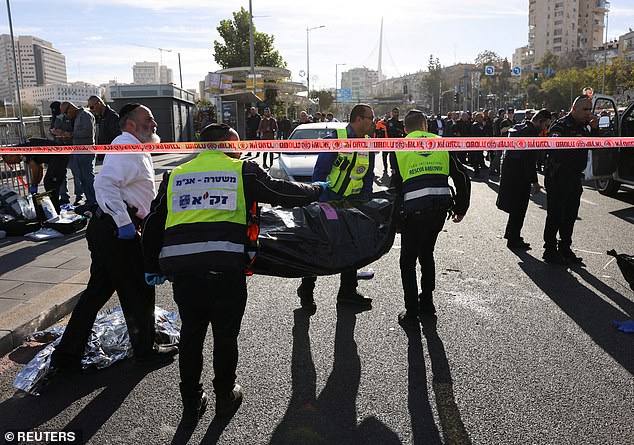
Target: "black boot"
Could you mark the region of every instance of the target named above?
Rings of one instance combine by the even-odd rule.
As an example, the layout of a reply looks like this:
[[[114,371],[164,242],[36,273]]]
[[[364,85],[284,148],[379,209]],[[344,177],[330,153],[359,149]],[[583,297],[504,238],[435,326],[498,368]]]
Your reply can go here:
[[[199,420],[205,412],[208,404],[208,397],[200,385],[198,392],[188,394],[184,394],[181,383],[181,390],[183,405],[183,411],[181,424],[186,427],[192,427],[196,426]]]

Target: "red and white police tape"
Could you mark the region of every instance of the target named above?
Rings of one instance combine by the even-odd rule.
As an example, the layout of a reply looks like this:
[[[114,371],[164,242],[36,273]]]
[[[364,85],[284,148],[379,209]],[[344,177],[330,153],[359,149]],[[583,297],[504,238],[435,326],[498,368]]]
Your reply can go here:
[[[268,140],[221,142],[186,142],[104,145],[46,146],[24,147],[8,146],[0,147],[0,154],[57,154],[146,152],[159,153],[189,153],[207,150],[266,152],[314,152],[341,151],[345,152],[360,151],[422,151],[433,150],[456,151],[483,150],[513,150],[536,149],[543,150],[566,149],[584,149],[634,147],[634,137],[610,137],[606,138],[562,137],[492,138],[410,138],[394,139],[372,138],[297,140]]]

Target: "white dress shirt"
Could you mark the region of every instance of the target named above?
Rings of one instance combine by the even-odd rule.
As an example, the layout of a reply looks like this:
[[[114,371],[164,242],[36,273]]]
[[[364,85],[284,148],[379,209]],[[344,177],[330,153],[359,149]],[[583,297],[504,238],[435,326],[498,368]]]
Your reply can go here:
[[[154,170],[151,155],[147,153],[118,153],[106,155],[101,169],[94,181],[94,185],[97,202],[102,210],[112,216],[117,227],[122,227],[132,222],[127,210],[132,207],[137,208],[136,216],[142,220],[149,213],[151,202],[156,197],[154,178]],[[111,144],[138,144],[142,143],[134,136],[128,132],[124,132],[113,140]]]

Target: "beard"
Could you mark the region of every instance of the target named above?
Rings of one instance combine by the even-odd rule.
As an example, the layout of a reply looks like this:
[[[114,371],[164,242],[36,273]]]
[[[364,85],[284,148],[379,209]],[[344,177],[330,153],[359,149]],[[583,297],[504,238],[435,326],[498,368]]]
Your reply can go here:
[[[160,143],[161,140],[159,134],[155,133],[155,129],[149,126],[142,126],[142,130],[138,136],[139,141],[143,143]]]

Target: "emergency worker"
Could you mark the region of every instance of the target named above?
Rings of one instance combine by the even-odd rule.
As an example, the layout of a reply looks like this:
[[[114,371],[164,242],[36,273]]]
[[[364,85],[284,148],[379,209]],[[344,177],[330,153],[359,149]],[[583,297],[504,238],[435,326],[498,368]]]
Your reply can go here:
[[[563,149],[559,150],[550,150],[546,159],[545,184],[547,192],[547,214],[544,231],[544,249],[543,258],[546,263],[569,263],[583,264],[583,259],[575,255],[571,248],[573,231],[579,208],[582,191],[582,173],[586,166],[588,153],[587,149]],[[554,137],[586,137],[598,135],[598,118],[592,114],[592,101],[586,95],[580,95],[574,100],[571,110],[568,114],[554,122],[549,130],[549,136]],[[559,232],[559,241],[556,239]]]
[[[209,323],[211,323],[214,339],[213,361],[214,373],[213,385],[216,396],[216,416],[229,417],[240,405],[243,395],[242,387],[235,383],[238,358],[238,336],[247,298],[246,273],[250,260],[249,249],[257,240],[257,202],[267,202],[275,205],[300,206],[317,200],[325,184],[301,184],[273,179],[254,162],[240,160],[240,152],[202,151],[196,158],[177,167],[162,183],[144,227],[143,244],[146,268],[146,279],[149,284],[161,284],[168,277],[173,283],[174,298],[178,306],[182,322],[180,342],[180,390],[184,406],[182,422],[186,425],[195,425],[206,410],[208,398],[200,381],[203,363],[202,349]],[[213,123],[204,128],[200,136],[200,141],[239,141],[238,135],[229,125]]]
[[[386,123],[387,119],[383,118],[384,119],[378,119],[374,127],[374,138],[387,138],[387,127]],[[382,154],[383,168],[383,177],[386,178],[388,177],[388,158],[389,152],[383,150]]]
[[[320,153],[316,162],[312,177],[312,181],[326,181],[330,183],[328,187],[320,197],[320,201],[338,200],[343,198],[356,197],[364,198],[372,192],[375,162],[373,153],[360,151],[349,153]],[[366,104],[357,104],[351,110],[349,123],[346,128],[337,130],[337,138],[366,138],[372,131],[374,120],[373,108]],[[340,285],[336,302],[355,305],[365,309],[371,309],[372,299],[365,297],[357,292],[357,271],[353,269],[341,273]],[[315,276],[301,278],[302,282],[297,291],[303,309],[314,314],[317,308],[314,299]]]
[[[538,150],[510,150],[504,152],[504,161],[496,206],[509,214],[504,237],[507,241],[507,247],[512,250],[530,250],[530,245],[520,236],[529,202],[530,194],[539,192],[540,188],[537,175],[536,166]],[[508,133],[509,137],[539,137],[544,129],[548,129],[551,121],[551,114],[548,110],[542,109],[530,121],[516,125],[510,129]]]
[[[134,355],[132,361],[137,364],[144,365],[172,361],[179,348],[173,345],[154,345],[155,327],[154,323],[155,289],[145,283],[140,237],[138,233],[142,219],[149,213],[151,203],[155,196],[153,163],[150,153],[118,153],[106,155],[102,168],[94,183],[98,206],[94,211],[87,228],[86,237],[91,255],[90,277],[87,287],[78,300],[61,340],[51,356],[51,366],[53,373],[61,371],[81,371],[81,360],[98,312],[116,291],[124,314]],[[113,140],[113,144],[159,143],[160,139],[156,133],[156,121],[148,108],[137,103],[124,105],[120,112],[120,122],[123,133]]]
[[[434,249],[436,241],[449,212],[453,213],[452,220],[457,223],[462,220],[469,206],[470,198],[470,180],[463,167],[453,155],[446,151],[437,151],[398,151],[392,154],[393,165],[395,166],[394,185],[402,201],[401,242],[400,269],[406,310],[399,313],[398,318],[399,324],[405,328],[418,328],[418,316],[432,316],[436,313],[433,301],[433,292],[435,288],[435,274]],[[407,138],[439,137],[427,131],[427,119],[423,112],[418,110],[411,110],[406,115],[404,125]],[[416,265],[417,258],[421,267],[421,293],[418,292]],[[448,180],[450,175],[456,188],[456,194],[454,199]]]

